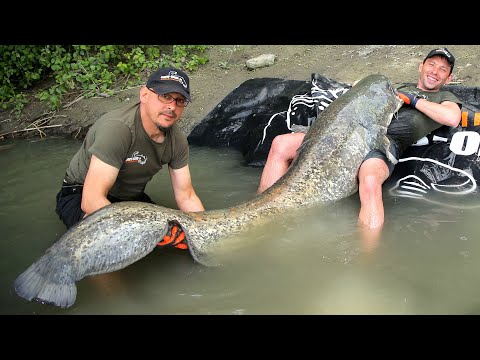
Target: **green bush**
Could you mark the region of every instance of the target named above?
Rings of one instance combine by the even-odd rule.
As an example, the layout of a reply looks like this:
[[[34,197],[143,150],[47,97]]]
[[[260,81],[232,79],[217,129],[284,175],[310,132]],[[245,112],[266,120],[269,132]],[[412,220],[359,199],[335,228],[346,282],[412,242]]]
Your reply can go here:
[[[29,101],[28,92],[34,86],[47,79],[49,86],[37,92],[36,98],[47,103],[53,111],[58,109],[67,94],[81,94],[86,97],[90,97],[98,95],[112,94],[114,90],[119,90],[141,84],[148,75],[160,66],[174,66],[191,72],[207,62],[208,58],[204,56],[207,45],[173,45],[169,46],[123,45],[12,45],[0,46],[0,105],[4,110],[11,109],[18,114]]]

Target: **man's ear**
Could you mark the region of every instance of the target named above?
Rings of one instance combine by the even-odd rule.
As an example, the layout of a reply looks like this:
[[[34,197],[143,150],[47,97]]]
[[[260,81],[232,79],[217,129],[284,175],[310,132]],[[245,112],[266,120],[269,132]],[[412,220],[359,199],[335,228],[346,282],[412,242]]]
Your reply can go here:
[[[453,79],[454,75],[452,72],[447,78],[445,82],[445,84],[448,84]]]
[[[139,96],[140,98],[140,102],[145,103],[147,100],[148,92],[150,91],[145,87],[147,86],[142,86],[140,90]]]

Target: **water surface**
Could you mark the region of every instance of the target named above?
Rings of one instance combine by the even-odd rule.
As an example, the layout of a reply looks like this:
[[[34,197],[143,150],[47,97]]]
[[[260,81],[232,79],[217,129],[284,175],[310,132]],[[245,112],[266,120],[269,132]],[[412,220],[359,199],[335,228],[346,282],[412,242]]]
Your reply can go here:
[[[0,150],[0,252],[0,314],[325,314],[480,314],[480,291],[477,284],[480,277],[480,246],[476,233],[480,201],[477,194],[470,194],[468,201],[452,206],[385,195],[386,222],[379,244],[373,251],[367,251],[357,226],[358,200],[356,195],[328,207],[305,210],[300,215],[280,217],[270,224],[255,229],[247,235],[241,245],[232,249],[225,264],[219,267],[205,267],[194,262],[187,250],[158,248],[144,258],[124,269],[108,274],[85,278],[77,283],[78,291],[76,302],[71,308],[63,309],[27,301],[17,296],[13,289],[13,280],[65,232],[65,228],[55,213],[55,197],[70,159],[80,145],[78,141],[59,138],[33,140],[15,140],[13,147]],[[241,154],[234,150],[192,147],[190,167],[195,188],[207,209],[225,208],[254,197],[262,169],[244,166]],[[147,187],[147,193],[159,204],[176,208],[167,171],[161,171]]]

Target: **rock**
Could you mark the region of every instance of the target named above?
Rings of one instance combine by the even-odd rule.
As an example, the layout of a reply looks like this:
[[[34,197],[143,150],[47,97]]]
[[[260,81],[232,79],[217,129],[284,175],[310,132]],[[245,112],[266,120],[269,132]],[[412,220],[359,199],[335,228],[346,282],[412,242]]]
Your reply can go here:
[[[254,69],[273,65],[276,57],[274,54],[263,54],[259,56],[246,61],[246,65],[249,70],[254,70]]]

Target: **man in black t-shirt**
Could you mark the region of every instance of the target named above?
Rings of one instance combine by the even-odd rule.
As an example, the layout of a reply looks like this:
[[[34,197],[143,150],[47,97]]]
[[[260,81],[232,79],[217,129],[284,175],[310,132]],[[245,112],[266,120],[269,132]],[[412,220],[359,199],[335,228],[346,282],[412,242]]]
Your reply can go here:
[[[389,150],[393,157],[389,159],[382,151],[374,150],[368,154],[360,167],[358,175],[360,200],[359,225],[376,236],[384,223],[384,210],[382,196],[382,185],[385,181],[391,175],[395,165],[405,149],[427,134],[443,125],[457,127],[461,119],[461,102],[450,92],[441,90],[442,86],[449,83],[453,76],[452,72],[455,60],[453,55],[445,48],[438,48],[429,52],[419,67],[419,76],[417,84],[405,85],[397,88],[398,95],[404,102],[398,117],[394,117],[387,131],[387,136],[392,143]],[[303,140],[305,134],[299,132],[280,135],[276,136],[273,140],[261,178],[257,193],[261,193],[271,186],[286,172],[298,149]]]

